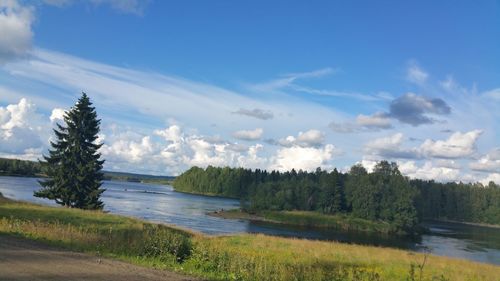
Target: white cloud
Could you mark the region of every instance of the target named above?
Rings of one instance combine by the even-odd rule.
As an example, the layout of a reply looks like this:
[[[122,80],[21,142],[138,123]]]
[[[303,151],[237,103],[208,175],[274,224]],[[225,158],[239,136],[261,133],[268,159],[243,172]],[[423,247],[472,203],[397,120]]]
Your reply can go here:
[[[216,138],[184,132],[179,125],[172,125],[164,129],[154,131],[150,135],[137,133],[116,128],[106,135],[105,144],[102,149],[103,156],[107,159],[106,163],[107,167],[117,170],[147,172],[161,174],[177,175],[192,166],[206,167],[207,165],[258,168],[267,168],[268,160],[259,156],[264,147],[259,143],[248,147]]]
[[[49,130],[48,122],[43,120],[43,116],[38,113],[35,105],[26,99],[22,98],[18,104],[11,104],[5,107],[0,107],[0,153],[5,154],[16,154],[23,155],[27,150],[39,149],[47,144],[48,137],[47,134]]]
[[[475,130],[464,133],[458,132],[453,133],[447,140],[436,140],[426,139],[420,146],[407,148],[403,146],[405,138],[403,133],[397,133],[391,136],[383,137],[367,142],[364,148],[366,154],[379,157],[381,159],[392,159],[411,158],[415,159],[422,158],[427,159],[431,158],[454,159],[464,158],[473,156],[476,152],[476,143],[482,132],[481,130]],[[442,163],[453,163],[450,161],[442,161]]]
[[[397,133],[390,136],[378,138],[371,141],[365,144],[364,150],[368,155],[377,156],[381,157],[381,159],[403,158],[418,158],[418,151],[414,148],[403,148],[403,144],[405,139],[404,135],[401,133]]]
[[[473,170],[477,171],[486,172],[500,172],[500,148],[496,148],[489,153],[485,155],[479,159],[475,162],[470,163],[469,167]]]
[[[253,130],[240,130],[233,133],[233,137],[242,140],[252,141],[261,139],[261,138],[263,134],[263,129],[261,128],[257,128]]]
[[[182,140],[183,136],[181,129],[178,125],[173,125],[163,130],[155,130],[154,133],[164,138],[165,140],[173,142],[178,142]]]
[[[318,167],[326,169],[331,168],[329,162],[338,152],[332,144],[328,144],[323,147],[318,148],[310,147],[303,147],[297,146],[281,148],[277,152],[269,168],[272,170],[276,170],[285,171],[293,169],[300,170],[312,171]]]
[[[416,62],[411,62],[407,70],[407,74],[406,76],[407,80],[411,82],[416,84],[421,85],[425,84],[429,76],[429,74],[422,69]]]
[[[318,130],[312,129],[305,132],[299,132],[299,133],[296,139],[296,143],[299,145],[308,146],[317,146],[323,144],[325,137],[324,133]]]
[[[409,161],[407,162],[400,162],[399,167],[400,171],[405,175],[411,178],[416,178],[426,180],[434,180],[440,182],[447,182],[460,181],[462,174],[460,169],[451,167],[440,166],[432,161],[426,161],[423,165],[419,167],[414,161]]]
[[[33,8],[28,6],[23,6],[16,0],[0,0],[0,64],[21,57],[25,56],[31,47],[33,34],[31,26],[34,20]]]
[[[149,136],[143,136],[139,141],[127,140],[119,140],[109,145],[105,144],[102,148],[102,154],[106,156],[115,156],[120,158],[125,159],[129,162],[134,163],[144,161],[146,156],[151,156],[153,151],[155,151],[155,148]]]
[[[64,120],[64,116],[66,111],[64,109],[58,108],[54,108],[56,109],[53,109],[51,114],[50,118],[49,118],[51,122],[55,122],[59,120]]]
[[[496,172],[498,173],[492,173],[487,176],[488,177],[483,178],[480,182],[484,185],[488,185],[490,181],[491,181],[497,184],[500,184],[500,173]]]
[[[292,136],[288,136],[285,138],[283,138],[274,143],[286,147],[298,146],[305,147],[316,147],[320,146],[324,143],[325,139],[325,134],[317,129],[312,129],[305,132],[299,132],[297,137]]]
[[[421,153],[428,157],[445,158],[458,158],[469,157],[473,155],[476,151],[476,142],[479,137],[483,132],[480,130],[474,130],[466,133],[456,132],[453,134],[445,141],[441,140],[436,141],[428,139],[420,146]]]

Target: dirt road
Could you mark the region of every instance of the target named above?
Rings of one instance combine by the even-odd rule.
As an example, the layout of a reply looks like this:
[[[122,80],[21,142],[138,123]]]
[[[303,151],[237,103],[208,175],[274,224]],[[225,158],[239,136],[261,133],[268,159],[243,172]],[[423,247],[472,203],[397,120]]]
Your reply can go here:
[[[28,240],[15,237],[0,235],[0,280],[33,281],[51,280],[59,281],[78,280],[129,281],[136,281],[165,280],[178,281],[197,280],[193,278],[166,271],[149,269],[110,259],[100,259],[97,257],[85,254],[72,252],[51,247],[38,242]]]

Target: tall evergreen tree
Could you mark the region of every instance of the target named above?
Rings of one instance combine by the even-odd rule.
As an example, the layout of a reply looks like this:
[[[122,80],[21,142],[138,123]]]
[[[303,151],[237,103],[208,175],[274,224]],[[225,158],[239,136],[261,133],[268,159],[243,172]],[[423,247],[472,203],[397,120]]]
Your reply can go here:
[[[99,197],[105,190],[101,188],[103,177],[102,171],[104,160],[100,160],[101,154],[97,152],[102,145],[96,143],[100,122],[89,98],[86,94],[82,92],[82,95],[76,104],[64,116],[65,126],[58,124],[55,130],[56,141],[50,143],[53,149],[49,150],[49,156],[44,156],[46,163],[46,173],[49,179],[39,182],[42,188],[33,194],[37,197],[48,198],[63,206],[74,208],[89,209],[103,209],[103,204]]]

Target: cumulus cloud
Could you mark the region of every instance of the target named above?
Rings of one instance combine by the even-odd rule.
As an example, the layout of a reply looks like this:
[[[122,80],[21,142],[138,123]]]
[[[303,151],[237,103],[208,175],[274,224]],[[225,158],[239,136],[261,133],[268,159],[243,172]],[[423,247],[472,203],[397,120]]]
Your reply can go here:
[[[469,165],[472,170],[483,172],[497,172],[497,174],[500,170],[500,148],[496,148],[476,161],[477,162],[473,162]]]
[[[46,133],[49,129],[48,122],[44,120],[43,116],[37,112],[36,106],[28,100],[23,98],[19,102],[18,104],[11,104],[5,107],[0,107],[0,153],[5,154],[12,154],[21,155],[36,150],[40,150],[43,146],[47,144],[48,137]]]
[[[324,144],[325,138],[325,134],[317,129],[312,129],[304,132],[299,132],[297,136],[288,136],[284,138],[278,140],[270,139],[266,140],[267,143],[286,147],[298,146],[305,147],[318,147]]]
[[[413,93],[408,93],[395,99],[391,102],[389,114],[392,117],[403,123],[409,124],[413,126],[430,123],[434,123],[437,121],[428,115],[446,115],[451,112],[451,108],[444,100],[437,98],[429,98],[417,95]]]
[[[404,147],[405,136],[401,133],[397,133],[393,135],[372,140],[365,144],[364,149],[366,155],[377,156],[381,159],[417,159],[421,158],[426,159],[430,158],[447,159],[459,159],[473,156],[476,151],[476,143],[482,132],[481,130],[475,130],[465,133],[457,132],[453,133],[447,140],[437,140],[427,139],[422,142],[420,146],[408,148]],[[453,163],[449,161],[442,161],[442,163]]]
[[[137,133],[130,131],[115,130],[106,136],[106,140],[101,152],[107,160],[106,165],[112,169],[130,171],[137,171],[176,175],[193,166],[205,167],[209,165],[218,166],[226,166],[256,168],[266,168],[269,162],[267,158],[260,157],[259,153],[264,149],[261,144],[246,146],[218,139],[216,142],[213,137],[194,134],[184,132],[180,126],[172,125],[164,129],[156,130],[150,135]]]
[[[365,144],[364,148],[366,153],[370,155],[379,156],[382,158],[390,159],[393,158],[418,158],[418,151],[414,148],[404,148],[403,143],[405,139],[403,133],[397,133],[387,137],[378,138]]]
[[[50,117],[49,118],[51,122],[55,122],[59,120],[64,120],[64,116],[66,112],[64,109],[58,108],[54,108],[56,109],[53,109]]]
[[[480,181],[483,185],[487,185],[490,183],[488,182],[493,182],[497,184],[500,184],[500,173],[496,172],[496,173],[489,174],[488,176],[480,180],[482,181]]]
[[[18,58],[26,56],[32,45],[32,36],[33,38],[32,24],[34,20],[34,15],[33,8],[29,6],[24,6],[15,0],[0,0],[0,64]]]
[[[263,133],[263,129],[261,128],[257,128],[253,130],[240,130],[233,133],[233,137],[234,137],[241,140],[252,141],[258,140],[262,137]]]
[[[331,144],[320,146],[300,146],[297,142],[294,146],[283,147],[271,152],[269,157],[260,156],[266,148],[260,143],[249,146],[223,140],[211,141],[211,137],[186,132],[177,125],[172,125],[166,128],[154,131],[152,135],[142,135],[134,132],[117,130],[106,135],[106,139],[102,152],[105,158],[107,167],[118,170],[147,171],[155,173],[170,174],[177,175],[192,166],[206,167],[210,165],[282,170],[281,171],[293,169],[313,170],[318,167],[327,168],[331,167],[330,160],[341,151]],[[318,144],[319,137],[317,132],[310,130],[297,136],[301,143]]]
[[[427,161],[421,166],[419,166],[413,161],[399,163],[399,168],[402,173],[407,176],[411,178],[415,178],[427,180],[433,180],[441,182],[460,181],[462,176],[460,168],[441,166],[431,161]]]
[[[361,126],[366,128],[381,129],[387,129],[392,127],[390,117],[387,113],[382,112],[378,112],[372,115],[365,115],[361,114],[357,116],[356,121],[357,124]]]
[[[285,171],[293,169],[311,171],[318,167],[327,168],[331,167],[327,164],[334,156],[338,152],[332,144],[328,144],[323,147],[316,148],[312,147],[303,147],[297,146],[281,148],[277,152],[270,167],[271,170],[276,170]]]
[[[436,141],[428,139],[424,141],[420,148],[422,154],[428,157],[445,158],[458,158],[469,157],[473,155],[476,151],[476,142],[479,137],[482,133],[481,129],[468,132],[464,133],[458,132],[453,133],[447,140],[440,140]]]
[[[237,111],[231,113],[241,115],[252,117],[263,120],[268,120],[273,118],[274,116],[274,114],[270,111],[268,111],[261,109],[256,108],[251,110],[242,108],[241,108]]]

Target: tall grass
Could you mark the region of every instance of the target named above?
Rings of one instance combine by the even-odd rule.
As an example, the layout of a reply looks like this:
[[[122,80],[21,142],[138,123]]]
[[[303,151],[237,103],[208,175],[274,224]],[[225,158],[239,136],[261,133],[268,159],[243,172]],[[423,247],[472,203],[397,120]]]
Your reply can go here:
[[[394,228],[389,223],[381,221],[372,221],[354,217],[354,216],[346,214],[340,214],[328,215],[310,211],[266,211],[261,214],[267,219],[284,223],[299,225],[314,227],[320,227],[341,229],[381,233],[388,233],[393,232]]]
[[[500,267],[429,255],[423,267],[424,255],[400,250],[325,242],[282,238],[251,234],[219,237],[209,237],[162,225],[147,223],[136,219],[97,212],[48,207],[12,201],[0,198],[0,234],[17,235],[38,240],[75,250],[94,253],[99,255],[116,257],[144,265],[168,269],[178,271],[212,280],[374,280],[497,280],[500,275]]]

